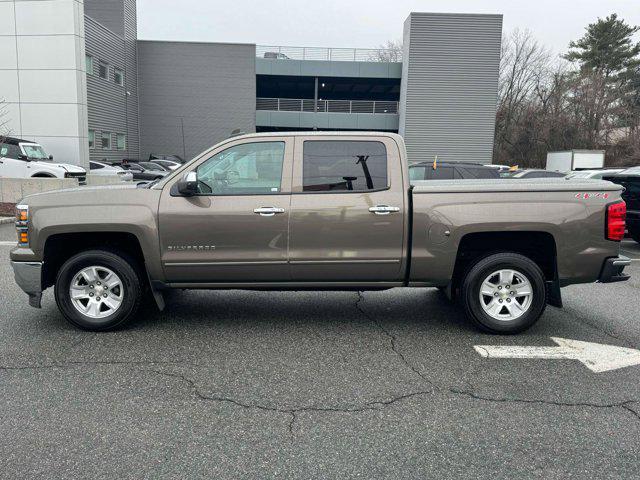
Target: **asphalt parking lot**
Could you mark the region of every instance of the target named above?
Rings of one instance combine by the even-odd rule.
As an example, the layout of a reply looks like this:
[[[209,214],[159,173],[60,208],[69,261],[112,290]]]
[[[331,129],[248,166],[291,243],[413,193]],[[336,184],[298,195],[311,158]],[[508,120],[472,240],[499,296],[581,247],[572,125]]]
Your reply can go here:
[[[565,309],[548,308],[541,322],[523,335],[507,337],[483,335],[467,324],[461,312],[434,290],[419,289],[364,293],[176,292],[162,315],[147,307],[127,330],[91,335],[69,327],[57,311],[51,292],[47,292],[42,311],[27,307],[26,296],[15,286],[7,257],[13,237],[12,226],[0,226],[0,430],[0,476],[4,478],[128,478],[139,477],[205,478],[637,478],[640,459],[640,365],[596,374],[577,360],[507,359],[482,358],[473,346],[554,346],[553,337],[640,349],[640,245],[625,240],[623,250],[636,260],[628,270],[633,278],[624,284],[572,286],[564,290]]]

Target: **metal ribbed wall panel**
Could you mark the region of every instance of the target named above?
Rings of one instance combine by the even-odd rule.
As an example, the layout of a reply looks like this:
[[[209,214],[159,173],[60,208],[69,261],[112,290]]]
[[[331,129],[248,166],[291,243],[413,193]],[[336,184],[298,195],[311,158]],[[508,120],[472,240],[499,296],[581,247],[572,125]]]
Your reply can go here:
[[[84,0],[85,14],[103,25],[120,36],[124,36],[124,28],[125,4],[128,0]],[[135,0],[134,1],[134,9],[135,7]]]
[[[432,160],[436,154],[443,161],[474,161],[488,163],[492,160],[503,15],[411,13],[405,24],[404,39],[404,57],[400,112],[400,133],[405,137],[410,162]]]
[[[255,45],[142,41],[138,43],[138,58],[140,98],[141,152],[144,158],[151,153],[162,154],[176,154],[190,158],[216,143],[228,137],[236,128],[248,133],[255,131],[256,102]]]
[[[121,21],[124,35],[119,35],[89,16],[85,16],[86,46],[86,53],[94,58],[94,73],[87,76],[88,121],[90,130],[95,130],[96,140],[94,148],[90,150],[90,159],[97,160],[119,161],[125,158],[139,158],[139,147],[137,57],[137,32],[135,10],[135,0],[126,0],[123,4],[124,9]],[[102,149],[100,138],[103,132],[112,132],[112,149]],[[105,61],[109,66],[109,77],[105,80],[98,76],[98,61]],[[124,151],[116,149],[116,137],[118,133],[127,135],[127,145]],[[116,84],[114,78],[114,68],[124,70],[125,86]]]

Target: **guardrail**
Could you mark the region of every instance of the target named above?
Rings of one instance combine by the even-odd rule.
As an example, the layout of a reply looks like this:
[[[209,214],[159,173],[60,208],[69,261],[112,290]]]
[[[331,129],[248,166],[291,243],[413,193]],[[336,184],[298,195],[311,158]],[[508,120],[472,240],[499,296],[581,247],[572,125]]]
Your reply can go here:
[[[318,100],[314,110],[314,99],[266,98],[257,98],[256,109],[262,111],[310,112],[325,113],[354,113],[377,114],[398,114],[399,102],[387,101],[334,100]]]
[[[342,61],[380,62],[383,63],[389,63],[402,62],[402,50],[376,49],[340,48],[318,47],[273,46],[262,46],[260,45],[256,47],[256,54],[257,58],[292,60]]]

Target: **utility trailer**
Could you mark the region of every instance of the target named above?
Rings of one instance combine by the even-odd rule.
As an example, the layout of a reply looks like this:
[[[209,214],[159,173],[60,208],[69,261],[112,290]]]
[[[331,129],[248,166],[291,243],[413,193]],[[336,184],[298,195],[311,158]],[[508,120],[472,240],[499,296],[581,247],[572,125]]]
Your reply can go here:
[[[601,169],[604,168],[605,154],[605,150],[570,150],[571,151],[548,152],[547,157],[546,170],[562,172],[567,172],[583,170]]]

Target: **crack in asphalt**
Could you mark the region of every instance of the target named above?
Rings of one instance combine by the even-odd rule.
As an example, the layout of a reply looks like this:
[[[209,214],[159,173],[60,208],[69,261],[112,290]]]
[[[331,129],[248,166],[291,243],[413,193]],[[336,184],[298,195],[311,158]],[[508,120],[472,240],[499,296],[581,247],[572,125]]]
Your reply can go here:
[[[253,409],[266,412],[285,414],[292,417],[287,426],[292,443],[295,437],[294,428],[298,414],[307,412],[320,413],[351,413],[358,412],[375,411],[390,405],[409,399],[420,396],[433,394],[433,391],[419,391],[395,396],[385,400],[376,400],[359,405],[349,406],[296,406],[290,407],[265,405],[258,403],[249,403],[233,398],[225,396],[205,394],[201,391],[196,382],[183,374],[167,372],[156,370],[143,370],[143,371],[159,375],[178,379],[188,385],[195,396],[200,400],[227,403],[245,409]]]
[[[640,414],[630,406],[638,402],[635,400],[630,400],[608,404],[603,404],[584,402],[564,402],[536,399],[522,399],[514,398],[492,397],[483,396],[471,391],[460,390],[453,388],[449,388],[449,392],[456,395],[466,396],[475,400],[497,403],[512,403],[535,404],[563,407],[583,407],[604,409],[621,408],[632,413],[640,421]]]
[[[63,369],[76,366],[144,366],[163,365],[182,366],[203,367],[204,365],[189,362],[175,361],[118,361],[116,360],[112,361],[107,360],[103,361],[72,361],[56,362],[48,364],[24,365],[12,366],[10,365],[0,366],[0,371],[16,371],[35,370],[58,369]]]
[[[397,337],[392,333],[380,322],[376,319],[371,317],[364,309],[361,304],[364,302],[364,297],[363,292],[359,291],[357,292],[358,298],[355,304],[355,308],[368,320],[376,325],[382,332],[385,336],[389,338],[391,349],[400,359],[405,366],[434,388],[435,388],[434,383],[413,365],[409,362],[402,352],[397,347]]]
[[[626,346],[637,349],[638,347],[634,342],[617,334],[617,332],[610,331],[597,325],[592,323],[584,318],[578,311],[566,306],[561,309],[565,312],[576,321],[589,327],[609,337],[626,344]]]

